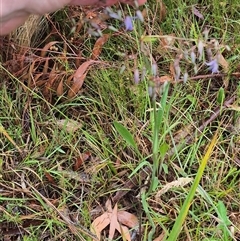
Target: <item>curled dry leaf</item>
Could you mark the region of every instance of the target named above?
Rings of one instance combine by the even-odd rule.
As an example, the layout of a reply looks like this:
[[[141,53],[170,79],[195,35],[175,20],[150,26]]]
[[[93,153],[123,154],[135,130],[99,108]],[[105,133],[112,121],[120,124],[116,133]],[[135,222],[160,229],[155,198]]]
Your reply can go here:
[[[134,215],[128,212],[124,211],[118,211],[118,221],[126,226],[130,228],[135,228],[137,227],[139,223],[137,217]]]
[[[63,119],[59,120],[56,122],[57,126],[61,129],[63,129],[70,133],[72,133],[76,131],[77,130],[82,127],[82,124],[77,121],[69,119]]]
[[[229,64],[227,60],[225,59],[221,53],[220,52],[217,56],[218,62],[221,66],[223,68],[223,72],[226,73],[228,73],[229,69]],[[226,75],[223,80],[224,86],[226,88],[228,87],[229,83],[229,77],[230,76]]]
[[[154,83],[155,81],[156,86],[158,86],[166,82],[172,82],[173,80],[173,78],[172,77],[168,75],[163,75],[165,76],[162,76],[154,78]]]
[[[218,59],[219,64],[221,65],[224,71],[224,73],[228,73],[229,69],[229,64],[226,59],[225,59],[221,53],[219,53],[217,57]]]
[[[99,240],[101,239],[101,232],[109,225],[110,225],[109,230],[109,240],[112,240],[114,236],[116,230],[120,233],[123,238],[123,240],[131,241],[131,238],[130,233],[128,227],[133,228],[139,227],[138,226],[138,220],[136,216],[125,211],[118,211],[117,204],[115,205],[113,210],[112,208],[110,200],[109,199],[106,203],[106,205],[107,211],[105,212],[94,220],[91,226],[91,231],[95,233]]]
[[[110,34],[105,34],[103,35],[97,40],[95,44],[92,52],[91,59],[95,60],[96,59],[98,58],[101,53],[103,45],[107,42],[110,36]]]
[[[50,42],[44,46],[41,52],[41,57],[45,57],[47,53],[48,50],[53,46],[58,43],[60,42],[57,41],[52,41]]]
[[[82,86],[86,76],[89,68],[95,61],[91,60],[85,62],[78,68],[73,77],[73,83],[68,92],[68,98],[73,98],[78,93]]]
[[[163,4],[163,0],[158,0],[158,1],[160,5],[160,13],[159,20],[162,21],[165,19],[166,15],[166,11],[167,13],[166,8],[166,7],[164,3]]]
[[[73,169],[75,171],[77,171],[87,159],[90,159],[88,158],[92,155],[91,154],[88,150],[87,152],[80,154],[76,159]]]
[[[57,96],[59,97],[63,95],[63,90],[64,92],[63,87],[63,79],[61,79],[58,85],[56,92]]]
[[[200,19],[204,20],[204,17],[203,16],[198,9],[196,9],[193,5],[192,10],[193,14],[199,18]]]
[[[54,179],[50,173],[46,171],[45,170],[45,174],[44,172],[46,179],[47,177],[48,182],[54,185],[56,185],[56,183]]]
[[[165,232],[162,232],[158,237],[153,240],[154,241],[161,241],[165,240],[166,236],[165,238]]]

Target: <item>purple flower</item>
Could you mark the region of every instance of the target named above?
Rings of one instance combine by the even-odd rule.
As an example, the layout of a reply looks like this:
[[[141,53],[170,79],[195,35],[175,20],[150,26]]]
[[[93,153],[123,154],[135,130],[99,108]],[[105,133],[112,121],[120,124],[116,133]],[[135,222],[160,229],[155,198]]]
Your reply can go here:
[[[192,50],[190,54],[191,60],[194,65],[196,62],[196,55],[193,50]]]
[[[124,20],[125,28],[126,31],[132,31],[133,29],[133,21],[131,17],[130,16],[126,16]]]
[[[136,13],[137,18],[143,23],[144,22],[144,18],[141,11],[139,10],[137,10]]]
[[[122,18],[119,14],[114,12],[110,12],[109,15],[110,17],[115,19],[122,20]]]
[[[219,65],[217,59],[214,59],[208,63],[205,64],[208,66],[209,66],[209,70],[212,71],[212,75],[214,73],[218,73],[219,72],[218,67],[219,69]]]

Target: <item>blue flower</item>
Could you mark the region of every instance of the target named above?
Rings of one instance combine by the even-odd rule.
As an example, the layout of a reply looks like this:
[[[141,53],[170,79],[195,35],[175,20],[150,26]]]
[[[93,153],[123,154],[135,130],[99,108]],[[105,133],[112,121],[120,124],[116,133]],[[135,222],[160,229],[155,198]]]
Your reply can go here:
[[[218,67],[219,69],[219,65],[217,59],[214,59],[208,63],[205,64],[208,66],[209,66],[209,70],[212,71],[212,75],[214,73],[218,73],[219,72]]]
[[[135,28],[133,26],[133,21],[131,17],[130,16],[126,16],[124,20],[125,28],[126,31],[131,31]]]
[[[109,14],[110,17],[115,19],[122,20],[122,18],[119,13],[111,12]]]

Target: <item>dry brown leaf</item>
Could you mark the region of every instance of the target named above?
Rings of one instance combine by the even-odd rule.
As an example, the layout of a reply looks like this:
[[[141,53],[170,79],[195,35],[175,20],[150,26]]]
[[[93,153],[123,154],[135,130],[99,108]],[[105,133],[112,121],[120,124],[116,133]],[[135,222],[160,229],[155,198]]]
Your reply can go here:
[[[229,69],[229,64],[220,52],[218,55],[218,61],[219,63],[222,67],[224,71],[224,73],[228,73]]]
[[[61,129],[63,129],[70,133],[72,133],[76,131],[77,130],[82,127],[82,124],[77,121],[69,119],[60,119],[62,120],[57,120],[56,125]]]
[[[154,79],[156,86],[158,86],[166,82],[170,82],[174,80],[173,79],[172,77],[168,75],[163,75],[165,76],[157,77]]]
[[[68,92],[68,98],[73,98],[78,93],[82,86],[86,76],[89,68],[95,61],[91,60],[85,62],[78,68],[73,77],[73,83]]]
[[[94,220],[91,226],[91,230],[96,234],[99,239],[101,238],[101,234],[102,230],[106,228],[109,224],[110,225],[109,230],[109,239],[112,240],[114,236],[116,230],[120,233],[124,240],[131,241],[131,238],[130,233],[128,227],[132,228],[138,226],[138,221],[136,216],[125,211],[118,211],[117,204],[114,207],[114,209],[112,209],[111,202],[112,201],[108,200],[105,205],[106,205],[107,211],[105,212],[100,216]],[[131,220],[126,220],[129,219]]]
[[[48,73],[49,65],[49,58],[46,58],[42,72],[43,74],[47,74]],[[54,65],[54,70],[55,68],[55,63]]]
[[[161,241],[165,240],[165,232],[162,232],[158,237],[153,240],[154,241]]]
[[[229,64],[226,59],[225,59],[221,53],[219,53],[217,57],[218,59],[219,64],[222,66],[223,70],[224,73],[228,73],[229,69]],[[224,87],[227,88],[229,84],[229,76],[228,75],[223,78]]]
[[[165,19],[166,15],[166,6],[163,2],[162,0],[158,0],[158,1],[160,5],[160,15],[159,20],[162,21]]]
[[[203,20],[204,20],[204,17],[203,16],[198,9],[196,9],[193,5],[192,10],[193,14],[199,18]]]
[[[175,78],[175,74],[174,63],[172,63],[174,62],[170,63],[169,70],[171,75],[174,80]]]
[[[118,211],[118,221],[128,227],[132,228],[136,228],[138,225],[139,224],[138,219],[136,216],[128,212],[124,211]]]
[[[119,229],[121,234],[120,225],[117,219],[117,204],[116,204],[111,214],[110,228],[109,231],[109,239],[112,240],[114,236],[114,235],[116,228],[119,232]]]
[[[106,212],[104,213],[100,216],[96,218],[93,222],[91,226],[91,231],[97,236],[100,241],[101,237],[101,231],[107,227],[110,223],[111,219],[110,218],[111,213]]]
[[[98,58],[101,53],[103,45],[107,42],[110,36],[110,34],[103,34],[96,42],[93,49],[92,53],[91,58],[92,59],[94,60]]]
[[[58,85],[56,92],[57,96],[59,97],[63,95],[63,80],[62,78]]]
[[[54,185],[56,185],[56,183],[54,179],[50,173],[46,171],[45,170],[45,174],[44,172],[46,179],[47,177],[48,182]]]
[[[74,171],[77,171],[88,158],[89,160],[90,155],[91,157],[91,152],[87,151],[85,152],[81,154],[79,154],[81,155],[77,157],[73,168]]]
[[[175,34],[170,34],[165,37],[160,39],[159,46],[158,44],[157,50],[159,53],[163,55],[169,52],[169,50],[171,50],[175,42]],[[161,32],[160,34],[162,34]]]
[[[125,238],[125,240],[131,241],[131,237],[129,231],[127,227],[121,225],[118,221],[118,213],[117,204],[116,204],[111,214],[110,228],[109,233],[109,239],[112,240],[114,236],[115,230],[117,229],[120,234]]]
[[[41,52],[41,57],[45,57],[47,53],[48,50],[53,46],[58,43],[60,42],[57,41],[52,41],[50,42],[44,46]]]
[[[49,75],[48,82],[47,80],[45,87],[44,85],[43,94],[48,100],[50,103],[52,100],[52,87],[54,83],[57,79],[57,75]]]

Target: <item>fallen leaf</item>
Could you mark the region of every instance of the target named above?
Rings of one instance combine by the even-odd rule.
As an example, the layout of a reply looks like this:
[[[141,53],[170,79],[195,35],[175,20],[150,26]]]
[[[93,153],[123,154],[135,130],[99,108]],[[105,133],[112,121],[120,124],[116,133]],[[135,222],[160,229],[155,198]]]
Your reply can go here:
[[[158,1],[160,5],[160,15],[159,20],[162,21],[165,19],[166,15],[166,6],[163,2],[162,0],[158,0]]]
[[[105,205],[107,209],[108,210],[94,220],[91,226],[91,231],[95,233],[99,240],[101,239],[101,232],[109,225],[110,225],[109,230],[109,239],[112,240],[114,236],[116,230],[120,233],[123,238],[123,240],[131,241],[131,238],[130,233],[128,227],[130,228],[134,228],[138,227],[138,220],[136,216],[125,211],[118,211],[117,204],[116,204],[112,210],[111,201],[109,200],[108,199]]]
[[[200,13],[198,9],[196,9],[193,5],[192,10],[193,14],[199,18],[203,20],[204,20],[204,18],[202,14]]]
[[[47,177],[48,182],[54,185],[56,184],[56,183],[54,179],[49,172],[45,171],[45,174],[44,172],[46,179]]]
[[[58,85],[56,92],[57,96],[59,97],[63,95],[63,80],[62,78]]]
[[[128,212],[124,211],[118,211],[118,221],[126,226],[131,228],[135,228],[139,225],[138,218],[134,215]]]
[[[165,238],[165,232],[162,232],[158,237],[153,240],[154,241],[161,241],[165,240],[166,236]]]
[[[225,59],[221,53],[220,52],[217,56],[218,62],[221,66],[223,68],[223,72],[226,73],[228,73],[229,69],[229,64],[226,59]],[[227,88],[229,84],[229,77],[231,76],[227,75],[223,78],[224,87]]]
[[[173,78],[172,77],[168,75],[164,75],[164,76],[154,78],[154,81],[157,87],[158,86],[161,84],[166,83],[164,82],[169,82],[173,81]]]
[[[165,54],[169,52],[169,50],[171,50],[175,42],[175,34],[170,34],[166,36],[165,37],[160,39],[159,42],[159,46],[158,44],[157,51],[161,54]],[[161,32],[160,34],[162,34]]]
[[[169,66],[169,71],[173,79],[175,79],[175,73],[174,64],[172,61]]]
[[[60,119],[62,120],[57,120],[56,125],[61,129],[63,129],[70,133],[72,133],[76,131],[77,130],[82,127],[82,124],[77,121],[69,119]]]
[[[224,71],[224,73],[227,73],[229,70],[229,64],[226,59],[225,59],[221,53],[219,53],[217,57],[218,58],[218,62],[222,67]]]
[[[42,72],[43,74],[47,74],[49,69],[49,58],[46,58]],[[55,68],[55,62],[53,68],[54,70]]]
[[[105,34],[103,35],[97,40],[95,44],[92,52],[91,59],[94,60],[98,58],[101,53],[103,45],[107,42],[110,36],[110,34]]]
[[[68,92],[68,98],[73,98],[78,93],[82,86],[86,76],[89,68],[95,61],[91,60],[85,62],[78,68],[73,77],[73,83]]]
[[[82,165],[91,155],[92,154],[88,151],[89,152],[86,152],[82,154],[78,157],[76,159],[73,169],[75,171],[77,171]]]
[[[101,237],[101,231],[107,227],[110,223],[110,214],[106,212],[104,213],[100,216],[96,218],[93,222],[91,226],[91,231],[97,236],[100,241]]]

